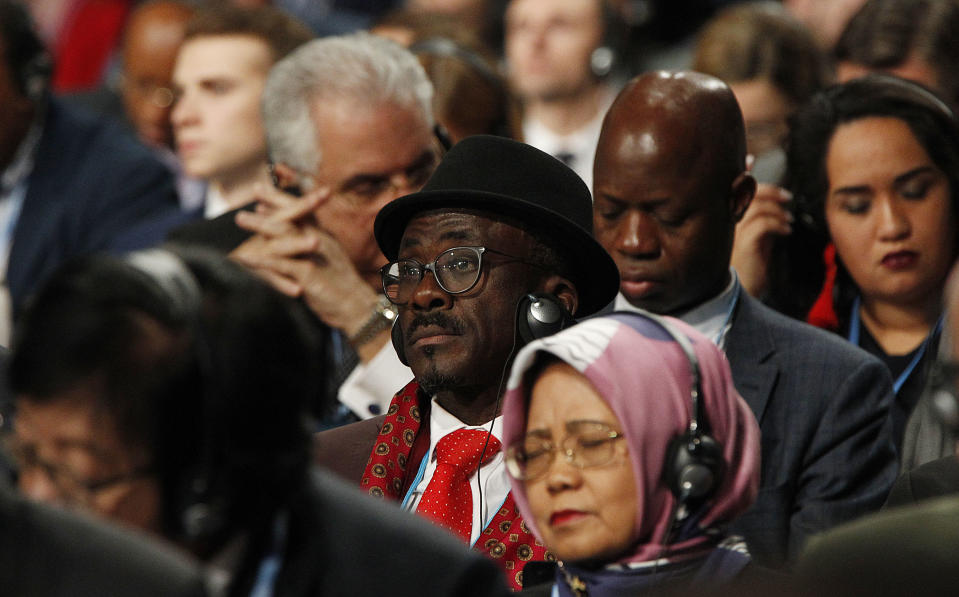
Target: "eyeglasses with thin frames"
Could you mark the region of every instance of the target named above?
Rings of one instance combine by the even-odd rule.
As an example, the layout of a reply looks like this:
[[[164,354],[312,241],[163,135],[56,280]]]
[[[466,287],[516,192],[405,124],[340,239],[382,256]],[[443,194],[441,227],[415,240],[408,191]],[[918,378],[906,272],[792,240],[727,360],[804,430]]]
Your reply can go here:
[[[603,466],[613,461],[616,455],[614,442],[624,437],[622,433],[603,422],[586,420],[574,420],[566,423],[567,436],[558,442],[542,432],[535,431],[527,434],[520,442],[509,447],[504,455],[508,471],[514,478],[524,481],[533,480],[542,476],[550,469],[557,451],[570,464],[578,468],[587,468]]]

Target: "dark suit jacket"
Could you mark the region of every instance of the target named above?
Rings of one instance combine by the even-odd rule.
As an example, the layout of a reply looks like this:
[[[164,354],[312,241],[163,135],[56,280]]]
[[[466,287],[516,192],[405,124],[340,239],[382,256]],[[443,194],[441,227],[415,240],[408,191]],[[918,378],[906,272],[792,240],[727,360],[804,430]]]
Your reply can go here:
[[[220,252],[229,253],[250,237],[253,234],[238,227],[235,223],[236,213],[242,210],[253,210],[256,202],[252,202],[246,206],[226,212],[215,218],[207,220],[199,220],[171,229],[166,239],[172,242],[203,246]]]
[[[872,597],[918,595],[927,596],[953,596],[959,592],[959,499],[952,497],[929,501],[912,507],[899,508],[866,517],[814,538],[796,566],[797,577],[807,589],[805,594],[817,596]]]
[[[126,531],[25,501],[6,487],[0,487],[0,593],[11,596],[52,597],[202,597],[205,593],[201,576],[193,565],[159,545]]]
[[[959,461],[954,454],[940,459],[929,462],[903,474],[895,483],[884,506],[886,508],[910,505],[920,501],[948,496],[952,494],[959,494]]]
[[[730,363],[734,384],[759,420],[762,437],[762,472],[759,496],[753,507],[733,524],[733,530],[744,535],[756,562],[775,567],[796,556],[808,537],[879,508],[895,480],[897,468],[890,409],[894,399],[889,372],[880,361],[837,336],[783,316],[743,293],[724,349]]]
[[[116,125],[68,107],[54,98],[49,104],[22,208],[14,233],[7,274],[7,282],[16,312],[33,289],[65,260],[79,255],[114,249],[115,241],[129,230],[153,218],[164,217],[179,210],[172,173],[148,150]],[[127,239],[122,249],[134,248]]]
[[[290,534],[285,551],[285,558],[275,585],[275,597],[404,597],[505,597],[509,593],[497,567],[481,555],[470,550],[446,532],[412,514],[402,511],[393,504],[377,500],[323,473],[314,476],[310,485],[293,503],[290,512]],[[248,595],[246,587],[251,579],[248,573],[231,594]]]

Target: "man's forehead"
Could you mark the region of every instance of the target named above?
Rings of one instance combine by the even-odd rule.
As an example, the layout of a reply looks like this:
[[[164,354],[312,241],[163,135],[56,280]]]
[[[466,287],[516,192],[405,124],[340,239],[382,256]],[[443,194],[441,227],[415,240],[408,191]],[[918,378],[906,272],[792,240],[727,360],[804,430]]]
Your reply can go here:
[[[184,41],[178,54],[175,75],[183,76],[187,71],[195,78],[213,77],[234,79],[254,76],[265,79],[272,62],[272,53],[267,43],[258,37],[245,34],[220,34],[193,37]]]

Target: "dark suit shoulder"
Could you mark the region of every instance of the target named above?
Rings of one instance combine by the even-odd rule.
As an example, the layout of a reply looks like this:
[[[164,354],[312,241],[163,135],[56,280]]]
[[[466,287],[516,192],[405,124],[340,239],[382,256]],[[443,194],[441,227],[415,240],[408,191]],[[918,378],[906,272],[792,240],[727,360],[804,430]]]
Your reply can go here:
[[[252,210],[255,204],[251,203],[246,206],[226,212],[215,218],[197,220],[171,230],[167,236],[167,241],[179,244],[196,245],[212,249],[221,252],[228,253],[235,249],[253,234],[238,227],[235,222],[235,216],[239,211]]]
[[[753,333],[761,333],[774,345],[776,350],[785,354],[806,353],[807,359],[822,362],[836,368],[864,364],[882,364],[878,359],[834,333],[816,327],[786,316],[747,296],[743,296],[742,305],[732,329],[739,327]]]
[[[299,529],[300,547],[283,572],[277,594],[281,597],[383,595],[394,597],[411,596],[506,596],[508,592],[501,574],[495,565],[477,552],[472,551],[449,534],[414,514],[402,511],[393,503],[375,499],[328,475],[315,474],[308,492],[291,519],[291,528]],[[313,577],[307,583],[304,577]]]
[[[814,538],[800,560],[797,569],[797,576],[806,584],[816,588],[825,587],[830,592],[818,594],[855,595],[953,595],[959,585],[959,505],[959,499],[951,497],[926,502],[915,507],[894,509],[861,519]]]
[[[201,574],[192,563],[159,543],[133,532],[89,519],[28,502],[5,489],[0,489],[0,582],[4,594],[40,596],[95,596],[108,595],[120,597],[201,596],[205,594]]]
[[[358,487],[378,435],[387,415],[379,416],[316,433],[313,437],[313,447],[314,463],[328,470],[343,480]]]
[[[924,464],[901,475],[894,485],[883,508],[888,508],[913,504],[920,501],[943,497],[953,494],[959,493],[959,463],[955,456],[951,455]]]

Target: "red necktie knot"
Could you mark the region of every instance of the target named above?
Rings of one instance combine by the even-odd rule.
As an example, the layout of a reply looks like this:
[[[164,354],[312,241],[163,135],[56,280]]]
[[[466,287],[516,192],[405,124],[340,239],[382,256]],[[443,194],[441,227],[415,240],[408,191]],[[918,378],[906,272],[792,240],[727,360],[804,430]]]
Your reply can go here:
[[[417,509],[418,512],[432,519],[438,524],[449,529],[466,541],[470,539],[472,524],[472,493],[468,483],[470,476],[480,467],[494,457],[501,447],[501,442],[486,431],[477,429],[460,429],[449,434],[440,439],[436,448],[437,467],[424,493]]]

